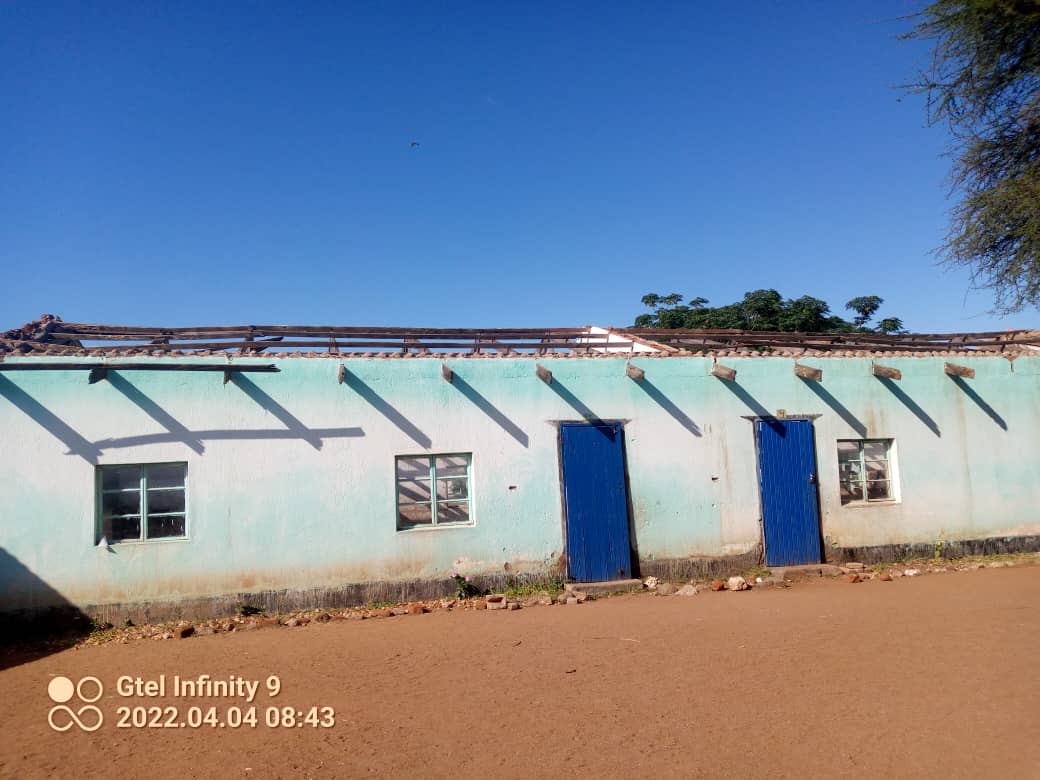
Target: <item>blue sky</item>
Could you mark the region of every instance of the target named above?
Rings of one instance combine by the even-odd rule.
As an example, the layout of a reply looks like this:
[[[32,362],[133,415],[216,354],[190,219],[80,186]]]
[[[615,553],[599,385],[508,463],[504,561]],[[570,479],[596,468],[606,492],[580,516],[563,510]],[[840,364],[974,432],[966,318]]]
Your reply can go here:
[[[0,248],[0,330],[50,312],[69,320],[137,324],[300,323],[443,326],[629,325],[645,292],[678,292],[727,304],[753,288],[774,287],[786,296],[815,295],[837,308],[854,295],[877,294],[886,299],[881,315],[900,316],[912,330],[977,330],[1037,326],[1037,312],[994,318],[988,293],[969,293],[967,274],[939,269],[929,252],[946,232],[948,160],[942,158],[945,130],[926,127],[922,100],[897,91],[927,59],[926,46],[896,40],[919,2],[752,2],[608,3],[5,3],[0,12]]]

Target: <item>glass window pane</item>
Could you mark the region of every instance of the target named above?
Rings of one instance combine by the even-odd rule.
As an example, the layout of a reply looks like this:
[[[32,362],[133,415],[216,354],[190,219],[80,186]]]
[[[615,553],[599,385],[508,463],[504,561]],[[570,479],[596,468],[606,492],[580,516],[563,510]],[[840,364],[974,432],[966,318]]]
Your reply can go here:
[[[185,494],[183,490],[149,490],[147,497],[147,511],[149,515],[156,513],[183,513],[185,510]]]
[[[108,466],[102,467],[102,490],[112,490],[134,488],[140,488],[141,471],[139,466]]]
[[[866,465],[866,475],[868,480],[888,479],[888,467],[886,462],[869,462],[864,465]]]
[[[140,514],[140,490],[111,493],[102,493],[102,513],[105,518],[114,515]]]
[[[146,470],[147,486],[151,488],[174,487],[184,487],[185,473],[186,467],[182,464],[166,464],[164,465],[154,465],[148,466]]]
[[[868,499],[873,500],[886,500],[890,499],[890,483],[885,479],[884,481],[872,481],[867,483],[867,491]]]
[[[431,499],[431,487],[429,481],[421,481],[412,480],[410,481],[398,481],[398,503],[429,502]]]
[[[432,509],[430,504],[403,504],[399,506],[398,517],[398,527],[408,527],[428,524],[432,524]]]
[[[859,479],[861,476],[861,464],[857,461],[853,462],[839,463],[839,475],[842,480],[851,481]]]
[[[136,517],[114,517],[106,518],[102,524],[102,533],[109,543],[113,543],[125,540],[135,540],[140,539],[141,519]]]
[[[430,471],[430,460],[427,458],[399,458],[397,461],[397,479],[405,479],[419,477],[429,477]]]
[[[465,477],[467,473],[468,457],[460,455],[458,456],[440,456],[436,458],[436,469],[438,477],[460,476]]]
[[[147,524],[148,536],[149,539],[176,537],[181,537],[185,536],[185,517],[181,515],[157,516],[149,515]]]
[[[438,502],[437,507],[437,524],[462,523],[469,522],[469,502]]]
[[[886,441],[867,441],[863,443],[865,460],[886,460],[888,447]]]
[[[839,441],[837,444],[837,449],[839,462],[852,461],[858,461],[860,456],[859,454],[860,450],[859,443],[852,441]]]
[[[442,479],[438,478],[437,483],[437,496],[438,500],[451,499],[468,499],[468,480],[465,478],[458,478]]]
[[[842,481],[840,485],[840,496],[841,504],[844,505],[852,501],[863,501],[863,491],[862,484],[858,482],[848,482]]]

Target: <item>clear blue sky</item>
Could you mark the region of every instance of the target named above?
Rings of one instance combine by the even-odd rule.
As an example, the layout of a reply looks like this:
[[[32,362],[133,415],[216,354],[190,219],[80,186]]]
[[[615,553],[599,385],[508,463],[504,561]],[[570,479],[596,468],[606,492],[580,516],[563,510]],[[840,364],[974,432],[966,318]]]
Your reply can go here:
[[[925,126],[922,101],[897,90],[926,59],[927,47],[896,40],[918,2],[753,2],[598,3],[407,3],[5,3],[0,9],[0,258],[0,330],[51,312],[68,320],[144,324],[302,323],[443,326],[629,325],[645,292],[680,292],[722,305],[757,287],[822,297],[838,310],[852,296],[875,293],[886,299],[881,315],[900,316],[913,330],[968,330],[1037,326],[1037,311],[1003,319],[989,315],[990,296],[968,293],[968,275],[940,270],[929,253],[946,231],[948,161],[941,158],[946,131]]]

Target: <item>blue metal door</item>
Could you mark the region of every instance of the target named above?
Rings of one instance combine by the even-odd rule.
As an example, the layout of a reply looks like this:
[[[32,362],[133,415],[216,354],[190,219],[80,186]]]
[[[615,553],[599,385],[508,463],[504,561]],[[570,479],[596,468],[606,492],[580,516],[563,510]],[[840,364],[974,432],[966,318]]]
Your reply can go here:
[[[755,422],[763,520],[766,565],[774,566],[820,563],[821,558],[820,533],[813,426],[811,420],[760,420]]]
[[[566,528],[568,575],[579,582],[612,580],[631,577],[631,552],[621,423],[561,423],[561,451]]]

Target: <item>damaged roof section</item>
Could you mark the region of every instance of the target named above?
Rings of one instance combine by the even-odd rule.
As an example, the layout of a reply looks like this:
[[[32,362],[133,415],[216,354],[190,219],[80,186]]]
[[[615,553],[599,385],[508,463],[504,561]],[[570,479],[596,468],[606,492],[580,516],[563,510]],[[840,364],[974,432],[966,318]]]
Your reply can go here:
[[[500,328],[478,329],[382,327],[310,325],[267,325],[162,327],[67,323],[52,315],[43,315],[39,320],[0,334],[0,355],[161,356],[221,354],[287,356],[453,356],[457,357],[532,356],[598,357],[622,354],[644,356],[747,355],[843,355],[958,354],[997,355],[1040,354],[1040,331],[1030,330],[945,334],[799,333],[732,330],[685,330],[585,327],[563,328]]]

